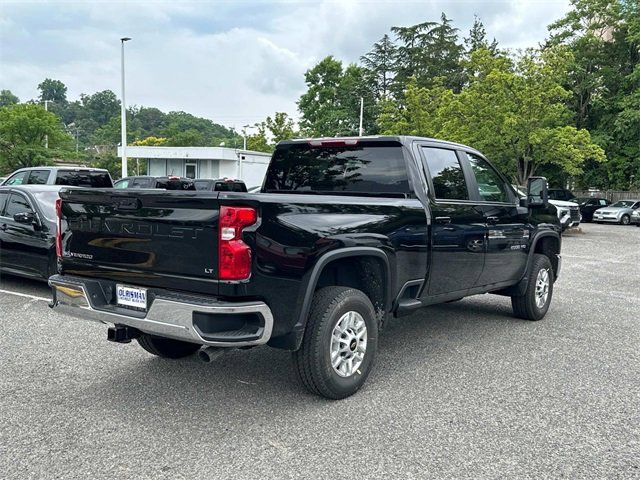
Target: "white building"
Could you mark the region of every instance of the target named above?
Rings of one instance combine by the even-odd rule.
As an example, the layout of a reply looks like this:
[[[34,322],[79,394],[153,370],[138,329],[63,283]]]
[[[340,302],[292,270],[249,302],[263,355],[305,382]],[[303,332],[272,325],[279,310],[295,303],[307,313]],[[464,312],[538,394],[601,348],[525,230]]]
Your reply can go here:
[[[221,147],[174,147],[152,146],[127,146],[127,156],[129,160],[142,159],[147,159],[147,175],[154,176],[174,175],[191,178],[200,178],[215,179],[224,177],[243,180],[248,188],[261,185],[271,156],[270,154],[261,152]],[[118,156],[122,157],[122,149],[118,146]]]

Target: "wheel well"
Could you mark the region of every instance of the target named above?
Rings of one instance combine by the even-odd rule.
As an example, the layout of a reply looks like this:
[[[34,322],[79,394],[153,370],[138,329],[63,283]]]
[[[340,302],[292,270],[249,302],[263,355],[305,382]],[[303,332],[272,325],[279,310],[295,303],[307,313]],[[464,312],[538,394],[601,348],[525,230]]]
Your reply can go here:
[[[381,326],[387,311],[387,274],[383,260],[374,256],[354,256],[336,259],[327,264],[323,269],[316,285],[316,290],[329,286],[342,286],[354,288],[362,291],[371,301],[378,316],[379,323]]]
[[[560,242],[558,238],[550,236],[547,236],[540,239],[536,244],[534,249],[534,253],[542,254],[548,257],[552,265],[554,272],[554,278],[557,277],[558,269],[558,255],[560,251]]]

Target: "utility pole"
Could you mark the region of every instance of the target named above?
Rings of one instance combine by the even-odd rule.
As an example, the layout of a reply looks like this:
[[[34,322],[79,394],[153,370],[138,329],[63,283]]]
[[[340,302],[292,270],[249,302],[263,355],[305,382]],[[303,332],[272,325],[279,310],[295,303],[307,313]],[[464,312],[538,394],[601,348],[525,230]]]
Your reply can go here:
[[[362,137],[363,135],[363,108],[364,104],[363,97],[361,97],[360,113],[359,130],[359,136]]]
[[[127,162],[127,155],[126,148],[127,144],[126,129],[126,114],[125,91],[125,70],[124,47],[124,43],[132,39],[128,37],[124,37],[120,39],[121,41],[121,91],[122,95],[121,102],[121,135],[122,157],[122,166],[121,171],[122,179],[128,175]]]
[[[48,149],[48,134],[45,134],[45,148]],[[44,100],[45,107],[45,111],[48,111],[48,103],[51,101],[49,100]]]

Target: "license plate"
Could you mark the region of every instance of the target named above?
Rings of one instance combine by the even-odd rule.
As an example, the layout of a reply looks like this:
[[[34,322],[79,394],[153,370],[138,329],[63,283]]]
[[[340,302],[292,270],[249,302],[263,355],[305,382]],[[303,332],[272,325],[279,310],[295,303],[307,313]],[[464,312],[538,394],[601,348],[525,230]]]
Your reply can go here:
[[[116,286],[117,303],[120,305],[146,310],[147,308],[147,290],[142,288],[138,288],[121,285]]]

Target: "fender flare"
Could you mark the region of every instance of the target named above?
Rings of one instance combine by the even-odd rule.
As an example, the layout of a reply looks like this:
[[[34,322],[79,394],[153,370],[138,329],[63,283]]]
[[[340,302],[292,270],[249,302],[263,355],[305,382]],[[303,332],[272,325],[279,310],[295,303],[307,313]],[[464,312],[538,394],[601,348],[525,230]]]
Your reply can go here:
[[[524,274],[521,280],[515,285],[508,290],[515,289],[518,295],[522,295],[526,290],[528,285],[529,273],[532,265],[536,247],[539,241],[544,238],[550,237],[555,238],[558,242],[558,253],[560,252],[561,246],[561,236],[558,232],[551,230],[546,230],[535,234],[531,242]],[[549,260],[553,262],[553,258]],[[558,264],[558,270],[559,268],[559,262]]]
[[[308,315],[310,310],[314,292],[318,281],[325,266],[331,262],[338,259],[350,257],[375,257],[382,260],[385,273],[385,298],[384,300],[385,312],[389,312],[391,307],[392,283],[390,264],[388,257],[381,249],[373,247],[347,247],[331,251],[321,256],[315,264],[310,273],[304,289],[304,295],[298,318],[297,325],[303,329],[306,325]]]
[[[529,249],[527,261],[527,268],[525,274],[525,278],[527,277],[526,273],[528,272],[532,262],[533,262],[533,256],[535,252],[535,249],[538,243],[542,238],[551,237],[555,238],[558,242],[558,253],[560,253],[561,245],[562,241],[561,236],[558,232],[551,230],[548,230],[536,233],[533,238]]]

